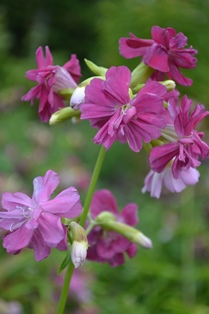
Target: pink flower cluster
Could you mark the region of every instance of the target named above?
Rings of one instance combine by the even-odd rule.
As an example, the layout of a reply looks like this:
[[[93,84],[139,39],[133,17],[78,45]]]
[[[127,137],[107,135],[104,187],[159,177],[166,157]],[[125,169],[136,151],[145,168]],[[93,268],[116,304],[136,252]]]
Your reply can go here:
[[[186,86],[191,86],[192,80],[181,73],[181,69],[193,69],[196,65],[196,50],[191,47],[187,47],[187,37],[182,33],[178,33],[172,28],[162,28],[158,26],[154,26],[151,31],[152,39],[141,39],[130,33],[130,38],[120,38],[119,43],[120,54],[126,58],[142,57],[142,62],[131,72],[127,66],[113,66],[108,69],[97,66],[90,61],[86,63],[97,77],[91,77],[78,85],[78,81],[81,76],[79,62],[74,54],[64,66],[53,65],[53,58],[47,46],[45,58],[41,47],[37,48],[36,55],[37,69],[31,70],[25,74],[28,79],[37,82],[37,86],[33,87],[22,99],[33,103],[36,97],[39,101],[39,114],[41,121],[47,122],[56,111],[58,117],[60,112],[65,116],[66,110],[72,119],[74,112],[76,117],[80,116],[81,120],[89,120],[92,127],[98,130],[94,138],[94,143],[103,145],[108,150],[117,140],[121,143],[127,143],[130,149],[135,152],[140,152],[144,145],[148,148],[149,153],[150,171],[145,179],[142,193],[149,191],[152,197],[160,197],[163,185],[172,192],[180,192],[188,185],[195,185],[200,177],[197,168],[209,154],[209,146],[203,141],[204,133],[197,130],[198,125],[209,113],[202,104],[192,105],[192,100],[185,95],[180,99],[180,94],[176,88],[176,83]],[[2,197],[2,206],[4,210],[0,211],[0,227],[7,231],[2,242],[8,253],[18,254],[24,247],[33,248],[36,260],[40,260],[48,256],[51,248],[55,247],[61,250],[67,250],[66,227],[62,224],[61,217],[70,218],[76,218],[81,214],[82,208],[79,196],[75,188],[68,188],[52,200],[48,200],[60,181],[57,174],[50,170],[43,177],[39,177],[34,180],[34,191],[32,199],[22,193],[4,193]],[[88,236],[89,246],[87,253],[87,258],[94,261],[107,262],[113,267],[124,263],[126,253],[131,258],[136,255],[137,248],[135,243],[140,244],[144,242],[146,247],[151,247],[151,241],[138,231],[136,235],[134,226],[138,223],[137,210],[137,205],[132,203],[125,206],[122,212],[118,212],[116,200],[110,190],[100,190],[94,194],[90,208],[90,216],[94,223],[93,228],[89,219],[90,232]],[[116,225],[112,229],[98,222],[103,212],[107,212]],[[82,250],[78,244],[76,248],[79,257],[84,258],[88,246],[86,238],[85,244]],[[62,111],[58,109],[65,107],[65,99],[70,100],[71,108]],[[116,228],[126,227],[128,236]]]

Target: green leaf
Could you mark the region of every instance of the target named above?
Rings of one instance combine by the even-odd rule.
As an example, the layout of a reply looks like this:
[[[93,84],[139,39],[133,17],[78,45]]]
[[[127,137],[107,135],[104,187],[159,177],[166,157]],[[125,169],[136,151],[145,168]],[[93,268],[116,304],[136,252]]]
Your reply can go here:
[[[58,274],[59,274],[67,267],[71,260],[71,253],[70,255],[71,251],[70,248],[70,244],[68,244],[68,248],[67,253],[58,270]]]

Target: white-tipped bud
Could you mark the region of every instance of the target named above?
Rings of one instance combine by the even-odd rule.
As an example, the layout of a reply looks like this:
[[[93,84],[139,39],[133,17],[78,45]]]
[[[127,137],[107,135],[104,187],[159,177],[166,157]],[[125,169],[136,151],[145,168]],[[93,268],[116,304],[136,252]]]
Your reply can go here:
[[[71,250],[71,259],[73,263],[75,268],[77,268],[81,266],[84,262],[86,258],[88,246],[88,243],[84,241],[80,242],[74,241],[73,242]]]
[[[139,231],[138,231],[134,237],[133,238],[132,242],[135,242],[133,243],[138,244],[145,248],[149,248],[148,249],[152,248],[152,242],[149,238]]]
[[[80,105],[84,102],[85,94],[85,87],[83,86],[79,87],[79,85],[74,91],[71,97],[70,102],[70,107],[74,109],[74,110],[78,110],[80,109]]]
[[[75,222],[71,222],[70,225],[72,241],[71,254],[71,259],[75,267],[76,268],[80,267],[84,262],[86,258],[88,246],[88,242],[87,238],[86,233],[83,227],[82,227],[78,224]]]
[[[99,215],[98,215],[96,219],[96,223],[101,226],[105,229],[114,231],[122,235],[127,238],[130,242],[134,243],[148,249],[152,248],[152,241],[146,236],[143,233],[131,226],[117,221],[116,220],[113,214],[108,212],[104,212]]]

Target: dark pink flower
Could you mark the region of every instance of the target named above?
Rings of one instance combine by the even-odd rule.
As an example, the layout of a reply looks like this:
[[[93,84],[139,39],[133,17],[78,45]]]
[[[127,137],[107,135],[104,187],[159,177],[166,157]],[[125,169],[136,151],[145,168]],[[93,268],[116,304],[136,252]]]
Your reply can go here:
[[[173,120],[173,125],[168,125],[162,133],[162,137],[169,139],[169,141],[163,145],[154,147],[151,151],[150,156],[150,161],[151,169],[159,173],[163,171],[168,164],[168,163],[172,161],[172,172],[175,179],[179,179],[179,174],[182,168],[195,168],[200,165],[199,157],[203,159],[209,154],[209,147],[202,139],[204,132],[198,132],[195,128],[202,119],[209,114],[203,105],[196,105],[195,109],[190,114],[190,110],[193,102],[185,96],[182,99],[180,108],[177,106],[175,101],[170,100],[169,105],[169,109],[170,115]]]
[[[127,58],[131,58],[139,56],[142,56],[142,61],[147,65],[156,70],[154,74],[155,79],[160,80],[164,79],[165,74],[167,74],[169,79],[173,78],[177,82],[182,85],[188,86],[192,84],[192,80],[183,76],[179,69],[180,68],[185,68],[190,69],[196,67],[196,58],[193,56],[198,52],[190,46],[189,48],[184,48],[187,44],[187,37],[182,33],[178,33],[172,28],[162,28],[158,26],[153,26],[151,32],[152,36],[152,40],[146,40],[138,38],[134,35],[130,33],[130,38],[121,38],[119,41],[119,48],[121,55]]]
[[[158,138],[161,134],[160,129],[165,128],[165,122],[162,116],[163,109],[163,98],[166,93],[166,88],[160,83],[149,80],[133,99],[130,99],[129,90],[131,78],[131,73],[129,69],[123,65],[119,67],[111,67],[106,73],[106,81],[95,77],[87,87],[85,91],[86,95],[84,103],[80,106],[81,114],[81,119],[89,119],[92,127],[100,129],[93,140],[97,144],[102,144],[105,148],[109,149],[116,139],[122,142],[127,142],[130,148],[136,152],[140,151],[142,147],[142,141],[147,143],[154,139]]]
[[[53,59],[50,50],[46,45],[45,49],[46,53],[46,57],[44,57],[43,51],[42,47],[39,47],[36,52],[36,60],[38,69],[30,70],[26,72],[26,77],[30,80],[35,81],[39,84],[34,87],[26,94],[22,98],[22,100],[31,101],[32,106],[36,97],[39,101],[39,109],[38,111],[41,121],[48,122],[52,114],[64,106],[64,99],[60,94],[59,96],[59,91],[66,89],[73,89],[73,90],[77,87],[77,83],[81,75],[79,62],[76,57],[76,55],[72,55],[70,60],[63,66],[53,65]]]
[[[7,249],[7,253],[18,254],[24,247],[28,247],[34,249],[34,256],[37,261],[44,259],[50,254],[50,249],[54,247],[60,250],[67,250],[66,228],[61,221],[61,217],[70,218],[74,218],[80,215],[82,208],[80,201],[80,197],[77,191],[73,186],[63,191],[50,201],[50,197],[60,182],[59,177],[56,173],[51,170],[48,170],[44,177],[36,177],[33,182],[34,190],[32,198],[20,192],[14,193],[14,194],[6,192],[2,196],[2,206],[5,211],[0,211],[0,227],[8,231],[3,240],[3,247]]]
[[[101,226],[95,226],[88,236],[89,248],[87,254],[87,259],[104,263],[107,262],[113,267],[123,264],[125,261],[124,253],[127,253],[131,258],[135,256],[137,249],[136,245],[132,243],[127,239],[118,233],[114,231],[103,230]],[[136,204],[132,203],[128,204],[123,208],[122,212],[118,212],[117,203],[112,193],[108,190],[102,190],[96,191],[93,197],[90,208],[90,213],[93,219],[94,219],[101,213],[105,211],[112,213],[116,218],[118,222],[124,223],[130,226],[134,226],[138,223],[137,210],[138,208]]]

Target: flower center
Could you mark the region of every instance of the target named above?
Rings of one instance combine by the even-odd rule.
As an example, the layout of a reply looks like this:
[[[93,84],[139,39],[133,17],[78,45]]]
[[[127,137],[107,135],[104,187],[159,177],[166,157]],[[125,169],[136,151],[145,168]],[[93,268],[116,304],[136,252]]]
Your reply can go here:
[[[21,206],[17,205],[16,208],[20,213],[16,219],[15,219],[16,221],[11,224],[10,227],[10,232],[11,232],[19,228],[26,222],[31,218],[33,212],[33,208]]]

